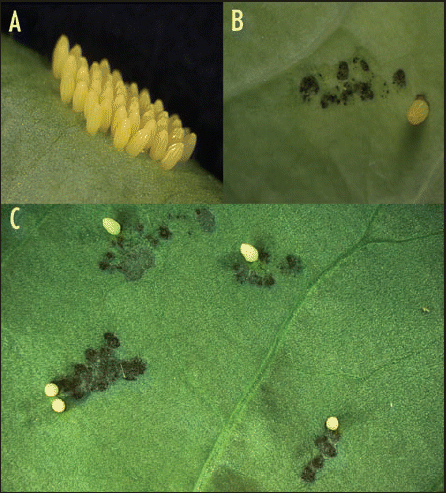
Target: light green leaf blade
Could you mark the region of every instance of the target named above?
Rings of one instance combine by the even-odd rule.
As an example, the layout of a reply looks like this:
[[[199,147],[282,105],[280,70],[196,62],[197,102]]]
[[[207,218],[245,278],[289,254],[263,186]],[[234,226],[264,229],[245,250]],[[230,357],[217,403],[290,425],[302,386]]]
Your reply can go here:
[[[443,203],[444,161],[444,3],[296,3],[224,3],[224,128],[225,202],[262,203]],[[373,74],[374,100],[361,101],[357,94],[346,106],[333,104],[323,110],[320,104],[321,95],[335,91],[340,84],[336,77],[339,61],[353,61],[355,55],[367,61]],[[418,127],[409,126],[405,114],[418,93],[426,94],[431,109],[428,119]],[[309,102],[303,102],[300,87],[301,79],[313,74],[318,77],[320,88],[319,95]],[[231,9],[243,10],[243,31],[231,31]],[[399,69],[405,70],[407,86],[400,90],[392,82],[392,76]],[[362,74],[350,73],[350,80],[361,80]]]

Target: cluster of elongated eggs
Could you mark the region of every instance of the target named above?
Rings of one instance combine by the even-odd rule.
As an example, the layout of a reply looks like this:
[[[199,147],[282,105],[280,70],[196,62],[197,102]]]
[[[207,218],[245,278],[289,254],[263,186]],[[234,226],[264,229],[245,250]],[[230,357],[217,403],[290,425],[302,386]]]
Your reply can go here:
[[[55,77],[61,79],[60,90],[62,103],[72,103],[73,111],[85,114],[87,132],[94,136],[99,130],[106,132],[110,129],[116,149],[125,150],[129,155],[135,156],[144,151],[148,152],[152,159],[158,161],[164,169],[171,169],[179,162],[186,162],[191,156],[196,144],[196,134],[183,127],[178,115],[169,116],[168,112],[164,110],[163,102],[159,99],[152,103],[148,89],[139,90],[136,83],[128,84],[123,82],[121,74],[117,69],[111,72],[108,60],[103,58],[100,63],[94,61],[90,68],[87,61],[82,55],[82,48],[77,44],[70,51],[68,36],[62,35],[57,42],[53,52],[52,69]]]

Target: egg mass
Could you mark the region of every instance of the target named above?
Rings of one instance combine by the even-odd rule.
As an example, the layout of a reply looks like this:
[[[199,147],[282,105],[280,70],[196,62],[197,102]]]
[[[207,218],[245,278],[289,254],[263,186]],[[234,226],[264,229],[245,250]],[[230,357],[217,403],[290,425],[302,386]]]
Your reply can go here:
[[[57,79],[61,79],[60,90],[62,103],[72,103],[73,111],[84,114],[87,132],[93,136],[100,130],[107,133],[109,127],[113,137],[114,148],[124,150],[133,157],[145,152],[165,169],[171,169],[179,162],[185,162],[191,157],[196,145],[196,134],[184,129],[178,115],[169,116],[160,98],[152,103],[149,92],[146,88],[139,91],[136,83],[125,83],[119,70],[111,70],[107,59],[92,63],[90,68],[79,44],[70,49],[68,37],[63,34],[58,40],[53,51],[52,72]]]

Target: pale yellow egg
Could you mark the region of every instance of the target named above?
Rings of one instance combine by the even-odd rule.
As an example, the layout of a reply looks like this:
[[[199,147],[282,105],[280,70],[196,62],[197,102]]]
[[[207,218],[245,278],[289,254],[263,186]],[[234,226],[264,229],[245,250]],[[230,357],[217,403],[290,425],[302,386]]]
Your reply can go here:
[[[53,397],[57,395],[59,391],[59,389],[57,385],[53,383],[50,383],[45,386],[45,392],[46,396],[51,397]]]
[[[258,250],[254,247],[251,245],[243,243],[240,248],[241,253],[245,259],[249,262],[254,262],[259,259],[258,258]]]
[[[54,399],[52,402],[52,409],[56,412],[60,413],[64,411],[66,406],[65,407],[65,402],[61,399]]]
[[[429,105],[426,99],[422,95],[418,95],[416,99],[412,104],[409,109],[407,113],[407,119],[410,124],[415,126],[421,124],[427,117],[429,113]]]
[[[339,425],[338,419],[335,417],[329,417],[326,421],[326,426],[328,430],[334,431],[338,429]]]
[[[110,218],[104,218],[102,223],[107,232],[113,235],[117,235],[121,232],[121,228],[120,224],[116,221]]]

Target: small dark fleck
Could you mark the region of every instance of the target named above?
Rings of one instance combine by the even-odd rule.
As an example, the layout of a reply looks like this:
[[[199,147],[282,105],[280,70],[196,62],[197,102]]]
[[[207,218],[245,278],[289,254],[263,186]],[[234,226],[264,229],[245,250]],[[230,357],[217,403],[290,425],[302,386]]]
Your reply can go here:
[[[110,264],[106,261],[101,261],[100,260],[99,265],[100,270],[105,270],[110,267]]]
[[[290,254],[285,257],[285,262],[282,263],[280,267],[282,274],[292,274],[296,275],[301,273],[303,269],[302,261],[301,260],[298,256],[292,255]]]
[[[360,62],[361,67],[363,70],[364,71],[368,71],[369,69],[369,67],[366,61],[362,59]]]
[[[355,57],[353,60],[353,63],[357,63],[359,61],[359,57]]]
[[[402,69],[398,69],[393,75],[393,81],[392,83],[396,85],[400,88],[404,88],[406,85],[406,78],[405,73]]]
[[[172,233],[167,226],[163,225],[159,227],[159,234],[161,238],[165,240],[169,240],[171,238],[172,234]]]

